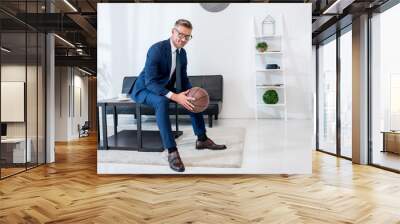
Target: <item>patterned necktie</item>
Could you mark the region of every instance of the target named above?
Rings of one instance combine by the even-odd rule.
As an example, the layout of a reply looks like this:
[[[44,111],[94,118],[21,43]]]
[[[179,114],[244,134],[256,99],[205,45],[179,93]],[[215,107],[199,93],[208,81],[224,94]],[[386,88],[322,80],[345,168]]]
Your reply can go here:
[[[176,89],[177,93],[180,93],[182,90],[181,73],[181,69],[180,54],[178,48],[176,51],[176,68],[175,72],[176,76],[176,80],[175,85],[176,83]]]

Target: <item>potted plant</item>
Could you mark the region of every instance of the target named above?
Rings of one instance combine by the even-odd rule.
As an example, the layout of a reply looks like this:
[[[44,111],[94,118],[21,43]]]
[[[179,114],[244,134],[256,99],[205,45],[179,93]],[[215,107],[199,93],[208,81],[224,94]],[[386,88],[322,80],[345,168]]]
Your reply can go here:
[[[276,90],[267,90],[263,95],[263,100],[265,104],[274,104],[278,103],[279,99],[278,94]]]
[[[257,43],[256,48],[258,51],[262,53],[262,52],[266,52],[268,48],[268,47],[267,43],[263,41],[264,42],[261,42]]]

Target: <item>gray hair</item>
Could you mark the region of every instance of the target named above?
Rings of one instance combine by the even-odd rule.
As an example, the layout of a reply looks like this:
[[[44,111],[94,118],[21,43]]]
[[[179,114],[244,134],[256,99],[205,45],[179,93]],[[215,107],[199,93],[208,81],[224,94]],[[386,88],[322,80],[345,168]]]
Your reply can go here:
[[[190,29],[193,29],[191,22],[185,19],[180,19],[175,22],[175,27],[179,26],[183,26]]]

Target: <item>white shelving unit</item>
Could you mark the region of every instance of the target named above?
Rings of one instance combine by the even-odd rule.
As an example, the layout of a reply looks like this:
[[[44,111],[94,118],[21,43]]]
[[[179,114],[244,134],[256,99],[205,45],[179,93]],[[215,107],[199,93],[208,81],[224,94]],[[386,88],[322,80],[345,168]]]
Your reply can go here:
[[[280,69],[264,69],[260,68],[255,71],[260,72],[280,72],[284,70]]]
[[[262,89],[266,89],[264,88],[271,89],[282,89],[286,88],[282,86],[278,86],[266,85],[256,85],[257,88]]]
[[[268,48],[266,52],[259,52],[254,46],[256,60],[255,69],[256,81],[255,85],[256,89],[256,119],[267,118],[278,118],[287,120],[286,89],[285,68],[283,63],[284,51],[282,37],[281,35],[276,35],[274,36],[255,36],[255,47],[257,43],[264,41],[268,44]],[[277,91],[279,100],[277,104],[265,104],[262,99],[264,92],[271,89],[275,90]],[[266,64],[276,64],[281,68],[277,69],[266,69]]]
[[[272,52],[256,52],[256,55],[272,55],[277,54],[281,54],[283,53],[279,51],[276,51]]]

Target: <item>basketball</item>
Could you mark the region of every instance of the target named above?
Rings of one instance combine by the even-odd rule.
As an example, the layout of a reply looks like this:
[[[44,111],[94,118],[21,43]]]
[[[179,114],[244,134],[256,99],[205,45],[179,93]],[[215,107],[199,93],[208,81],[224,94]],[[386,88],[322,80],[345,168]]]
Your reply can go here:
[[[207,92],[207,91],[202,88],[198,87],[194,87],[190,89],[187,95],[188,97],[192,97],[196,99],[194,100],[190,100],[190,101],[194,106],[193,112],[195,113],[199,113],[202,112],[207,109],[207,108],[209,104],[209,96]]]

